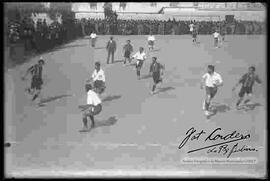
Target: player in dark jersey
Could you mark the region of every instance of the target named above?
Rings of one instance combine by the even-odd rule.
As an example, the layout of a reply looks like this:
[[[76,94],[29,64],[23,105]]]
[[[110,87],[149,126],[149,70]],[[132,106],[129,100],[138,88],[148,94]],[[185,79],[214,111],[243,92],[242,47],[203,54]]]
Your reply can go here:
[[[221,28],[220,33],[222,40],[223,43],[225,41],[225,37],[226,33],[225,25],[224,24]]]
[[[197,36],[198,32],[196,27],[195,27],[192,32],[192,41],[193,43],[197,43]]]
[[[124,56],[124,64],[126,64],[127,59],[129,62],[130,63],[131,63],[131,59],[130,56],[133,51],[133,46],[129,43],[132,41],[128,40],[127,39],[127,44],[125,44],[123,48]]]
[[[154,84],[152,88],[151,94],[154,94],[155,92],[156,87],[158,83],[162,82],[162,80],[161,75],[163,74],[162,70],[164,70],[164,66],[159,63],[155,60],[157,60],[157,57],[152,57],[152,63],[150,67],[150,74],[153,78]]]
[[[38,60],[38,63],[34,65],[33,65],[29,68],[28,69],[26,73],[22,78],[22,80],[25,80],[25,78],[30,72],[32,76],[31,82],[31,86],[27,90],[29,94],[33,95],[32,101],[33,101],[39,96],[43,82],[42,77],[42,72],[43,66],[45,63],[45,62],[42,57]]]
[[[252,89],[255,82],[261,84],[262,82],[258,76],[259,75],[255,74],[255,68],[256,67],[252,66],[248,68],[248,73],[244,74],[239,81],[233,88],[232,90],[234,91],[237,86],[241,84],[242,84],[242,86],[238,95],[239,97],[239,98],[236,104],[237,108],[240,108],[240,104],[244,99],[245,95],[249,96],[248,97],[244,102],[245,106],[250,100],[252,95]]]

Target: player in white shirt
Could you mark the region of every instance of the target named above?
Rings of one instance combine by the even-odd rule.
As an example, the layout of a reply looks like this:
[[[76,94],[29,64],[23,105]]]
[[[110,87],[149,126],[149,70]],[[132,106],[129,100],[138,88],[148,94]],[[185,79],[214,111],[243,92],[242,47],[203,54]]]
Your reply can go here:
[[[203,89],[205,87],[206,92],[206,96],[205,100],[203,104],[203,108],[205,111],[205,115],[208,116],[212,113],[209,110],[210,104],[212,99],[213,99],[217,92],[218,87],[222,86],[223,85],[223,81],[220,74],[216,73],[215,71],[215,67],[212,65],[208,65],[207,73],[205,73],[202,77],[201,85],[201,89]]]
[[[220,36],[220,35],[217,30],[213,33],[214,39],[214,44],[215,48],[219,48],[218,45],[219,40]]]
[[[155,36],[153,34],[152,36],[152,32],[148,37],[148,45],[149,51],[154,49]]]
[[[95,32],[92,32],[90,35],[91,43],[92,47],[95,47],[97,36]]]
[[[132,59],[136,59],[137,60],[136,65],[136,70],[138,81],[140,78],[140,71],[143,65],[143,63],[146,59],[146,52],[145,54],[144,49],[145,48],[141,47],[139,48],[139,52],[138,52],[132,56]]]
[[[189,25],[190,31],[192,33],[194,28],[194,24],[191,24]]]
[[[102,94],[104,91],[106,87],[105,84],[105,74],[103,70],[101,69],[100,62],[96,62],[95,65],[95,69],[93,73],[92,74],[91,79],[93,83],[94,90],[99,94]]]
[[[85,85],[85,89],[87,93],[87,105],[85,106],[84,107],[82,111],[83,111],[83,130],[81,131],[86,131],[94,127],[95,125],[95,123],[94,116],[98,114],[102,111],[102,106],[101,104],[102,102],[99,97],[97,93],[92,90],[92,85],[88,83]],[[88,128],[87,122],[88,122],[87,118],[91,118],[90,119],[92,123],[90,128]]]

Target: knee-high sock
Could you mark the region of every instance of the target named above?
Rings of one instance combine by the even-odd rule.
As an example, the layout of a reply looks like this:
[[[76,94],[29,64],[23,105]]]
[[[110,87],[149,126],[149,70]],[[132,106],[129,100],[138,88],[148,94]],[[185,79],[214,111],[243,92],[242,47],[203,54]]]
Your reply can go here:
[[[38,97],[38,93],[37,93],[33,96],[32,101],[33,101]]]
[[[84,127],[87,127],[87,117],[83,117],[83,121]]]
[[[238,107],[241,102],[242,102],[243,98],[239,98],[239,99],[236,104]]]
[[[210,102],[211,101],[207,102],[207,99],[205,102],[205,109],[208,110],[209,110]]]
[[[156,84],[154,84],[152,88],[152,92],[154,92],[156,87]]]
[[[91,127],[94,127],[95,126],[94,117],[92,114],[90,117],[92,123]]]
[[[140,76],[140,70],[137,69],[137,76]]]

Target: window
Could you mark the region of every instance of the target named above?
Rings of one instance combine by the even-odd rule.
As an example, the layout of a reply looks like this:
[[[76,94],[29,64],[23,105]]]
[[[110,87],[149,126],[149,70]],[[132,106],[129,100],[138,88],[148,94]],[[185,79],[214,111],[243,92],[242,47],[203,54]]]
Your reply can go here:
[[[157,5],[157,3],[155,2],[153,2],[151,3],[150,4],[151,7],[156,7]]]
[[[170,7],[177,7],[179,3],[177,2],[171,2],[170,5]]]
[[[96,10],[97,8],[97,3],[90,3],[90,9],[92,10]]]

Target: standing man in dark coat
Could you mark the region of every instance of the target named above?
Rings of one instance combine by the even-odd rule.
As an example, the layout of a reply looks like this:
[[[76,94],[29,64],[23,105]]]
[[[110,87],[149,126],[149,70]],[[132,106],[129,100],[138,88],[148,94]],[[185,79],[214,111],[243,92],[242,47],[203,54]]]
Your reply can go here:
[[[110,37],[110,39],[107,44],[106,48],[108,53],[107,62],[108,65],[109,63],[110,56],[112,56],[112,63],[114,63],[114,54],[116,50],[116,43],[114,39],[113,41],[113,37]]]

